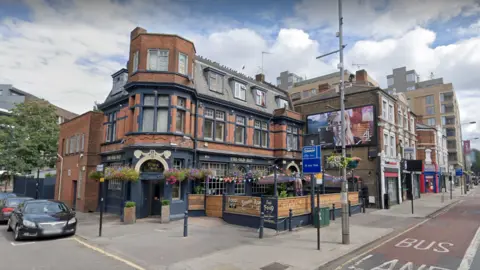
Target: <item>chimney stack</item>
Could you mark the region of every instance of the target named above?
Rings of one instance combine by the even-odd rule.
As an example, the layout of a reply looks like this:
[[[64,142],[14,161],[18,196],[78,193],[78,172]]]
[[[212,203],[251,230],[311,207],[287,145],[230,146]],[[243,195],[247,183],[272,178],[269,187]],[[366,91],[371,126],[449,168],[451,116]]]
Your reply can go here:
[[[356,83],[367,84],[368,80],[368,76],[367,72],[364,69],[356,71],[356,76],[355,74],[356,79]]]
[[[133,31],[132,29],[131,36],[131,40],[135,39],[138,35],[145,33],[147,33],[147,32],[144,28],[138,27],[136,27]]]
[[[259,75],[258,73],[255,77],[256,81],[259,82],[264,83],[265,81],[265,75],[261,73]]]
[[[331,85],[328,83],[322,83],[324,84],[319,84],[318,87],[318,93],[321,93],[330,89],[331,89]]]

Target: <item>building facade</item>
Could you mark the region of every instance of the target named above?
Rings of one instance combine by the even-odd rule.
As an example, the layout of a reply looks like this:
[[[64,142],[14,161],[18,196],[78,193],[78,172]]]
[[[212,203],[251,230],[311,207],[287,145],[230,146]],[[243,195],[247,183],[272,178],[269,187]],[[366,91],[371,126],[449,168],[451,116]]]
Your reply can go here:
[[[431,192],[436,193],[441,192],[441,189],[445,182],[445,177],[449,176],[448,167],[448,160],[447,137],[444,135],[440,126],[433,127],[418,123],[417,124],[417,136],[418,140],[417,151],[417,158],[423,162],[423,172],[420,178],[420,193],[427,193]]]
[[[88,178],[90,172],[95,170],[97,165],[101,163],[100,152],[100,145],[103,140],[103,125],[104,115],[100,112],[88,112],[60,125],[59,144],[58,154],[62,157],[57,160],[56,168],[56,175],[55,198],[64,202],[71,207],[82,212],[92,212],[97,210],[99,195],[99,182]]]
[[[286,90],[291,89],[297,83],[303,81],[303,79],[302,77],[290,72],[288,70],[286,71],[281,72],[279,77],[277,77],[277,87],[282,88],[280,89]]]
[[[104,131],[101,149],[102,162],[107,166],[129,165],[140,173],[140,180],[126,187],[113,182],[108,183],[106,193],[107,212],[120,213],[123,206],[117,201],[119,189],[126,188],[126,199],[136,202],[138,218],[161,214],[161,200],[170,200],[170,218],[182,218],[187,205],[187,192],[193,192],[186,181],[170,185],[164,181],[163,172],[171,168],[204,168],[212,170],[214,177],[206,183],[208,192],[212,194],[224,194],[228,190],[221,178],[231,171],[268,170],[275,164],[284,169],[300,172],[303,122],[300,115],[292,110],[292,105],[287,92],[266,82],[263,74],[258,74],[254,79],[210,60],[197,56],[193,43],[179,36],[163,34],[150,34],[144,29],[138,27],[131,32],[129,61],[127,67],[113,74],[113,88],[104,103],[98,106],[104,113]],[[256,187],[249,183],[236,183],[231,192],[235,194],[251,194]]]
[[[333,87],[338,87],[340,79],[339,72],[336,72],[324,75],[299,82],[295,83],[293,87],[288,90],[290,95],[291,95],[292,101],[295,101],[311,97],[320,93]],[[354,74],[345,69],[344,74],[345,88],[351,87],[358,83],[362,85],[366,84],[370,86],[378,86],[378,83],[371,77],[368,74],[365,70],[359,70]]]
[[[420,81],[419,76],[414,69],[407,71],[405,67],[394,69],[392,74],[387,76],[388,88],[389,91],[404,92],[409,100],[410,106],[414,112],[421,120],[423,124],[434,127],[440,125],[444,134],[447,136],[447,146],[449,154],[448,163],[456,168],[464,166],[462,151],[462,133],[460,119],[459,106],[452,83],[444,83],[443,78],[433,78],[432,75],[430,80]]]
[[[348,173],[349,186],[353,187],[357,185],[361,188],[368,188],[369,204],[374,205],[379,208],[384,208],[388,205],[401,203],[404,199],[403,191],[409,184],[402,181],[400,161],[405,158],[403,148],[405,146],[416,148],[415,127],[415,116],[408,108],[405,96],[393,96],[377,87],[369,86],[368,82],[361,83],[357,77],[357,84],[345,89],[345,102],[347,127],[347,156],[361,158],[358,167]],[[306,122],[306,129],[305,144],[322,144],[324,149],[323,154],[326,167],[325,173],[340,177],[340,172],[337,167],[330,169],[326,161],[328,156],[341,151],[338,127],[340,123],[339,114],[340,100],[336,90],[331,88],[311,97],[294,102],[295,109],[302,114]],[[325,185],[340,185],[339,181],[335,182],[325,182]],[[411,153],[411,158],[415,157],[415,153]]]

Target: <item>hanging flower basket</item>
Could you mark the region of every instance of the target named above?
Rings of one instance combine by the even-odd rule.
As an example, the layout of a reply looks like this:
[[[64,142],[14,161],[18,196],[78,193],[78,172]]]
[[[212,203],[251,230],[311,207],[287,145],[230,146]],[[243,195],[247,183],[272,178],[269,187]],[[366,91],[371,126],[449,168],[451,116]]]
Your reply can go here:
[[[173,168],[171,168],[164,172],[164,176],[165,176],[167,182],[171,184],[178,182],[176,181],[180,182],[184,181],[187,177],[187,173],[189,173],[185,170],[181,170]]]
[[[332,155],[327,158],[327,160],[328,164],[333,167],[353,169],[357,167],[359,162],[361,159],[358,157],[350,157],[342,158],[342,156],[338,155]]]
[[[130,181],[134,182],[138,181],[139,177],[139,173],[133,168],[126,166],[123,166],[119,167],[109,167],[105,168],[105,180],[113,180]]]
[[[98,180],[103,177],[103,173],[101,172],[95,171],[91,171],[88,177],[91,179],[99,181]]]

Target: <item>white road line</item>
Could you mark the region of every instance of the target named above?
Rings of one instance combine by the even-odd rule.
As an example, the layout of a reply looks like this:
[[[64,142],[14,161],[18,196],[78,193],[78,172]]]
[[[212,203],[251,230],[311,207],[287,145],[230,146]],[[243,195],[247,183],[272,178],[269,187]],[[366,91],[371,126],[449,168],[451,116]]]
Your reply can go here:
[[[480,244],[480,227],[479,227],[476,232],[476,233],[471,242],[467,250],[466,251],[461,263],[457,270],[469,270],[473,261],[477,251]]]
[[[20,246],[32,244],[36,243],[34,242],[29,242],[19,243],[11,242],[11,245],[14,246]]]

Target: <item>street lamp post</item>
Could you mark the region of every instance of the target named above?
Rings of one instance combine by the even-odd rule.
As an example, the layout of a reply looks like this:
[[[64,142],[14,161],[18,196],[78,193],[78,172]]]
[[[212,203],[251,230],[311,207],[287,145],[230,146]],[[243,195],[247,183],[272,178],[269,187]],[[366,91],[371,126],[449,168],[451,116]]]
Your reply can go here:
[[[339,38],[339,49],[335,51],[316,57],[318,59],[334,54],[338,52],[340,58],[340,62],[338,65],[340,72],[340,83],[339,88],[340,94],[341,116],[341,134],[342,156],[342,162],[346,157],[345,127],[345,106],[344,101],[345,97],[344,88],[344,75],[343,54],[343,50],[346,46],[346,44],[343,44],[343,25],[342,4],[342,0],[338,0],[338,9],[339,31],[336,36]],[[347,195],[348,189],[346,177],[346,168],[342,168],[342,173],[341,201],[342,211],[342,244],[350,244],[349,221],[348,193]]]

